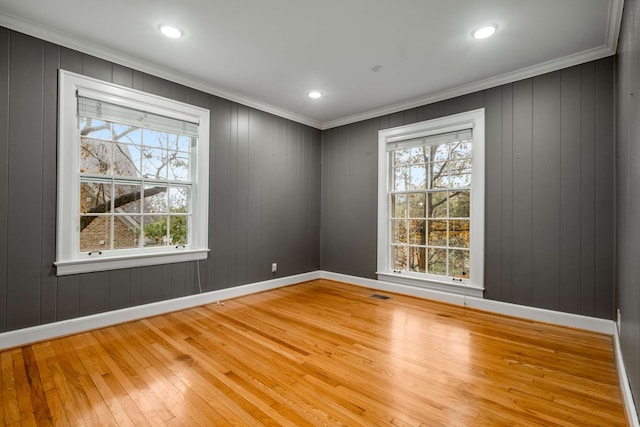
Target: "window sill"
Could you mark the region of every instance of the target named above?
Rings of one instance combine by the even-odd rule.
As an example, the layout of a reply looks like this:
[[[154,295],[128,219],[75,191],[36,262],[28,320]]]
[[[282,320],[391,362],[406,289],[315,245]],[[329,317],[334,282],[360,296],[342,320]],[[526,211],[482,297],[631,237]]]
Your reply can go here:
[[[208,257],[209,249],[201,249],[197,250],[185,250],[177,253],[145,254],[111,257],[99,259],[87,259],[55,262],[57,269],[56,275],[60,276],[83,273],[147,266],[200,260]]]
[[[469,296],[479,298],[483,298],[484,288],[481,286],[428,279],[395,273],[381,272],[376,272],[377,278],[390,282],[399,284],[412,286],[459,295]]]

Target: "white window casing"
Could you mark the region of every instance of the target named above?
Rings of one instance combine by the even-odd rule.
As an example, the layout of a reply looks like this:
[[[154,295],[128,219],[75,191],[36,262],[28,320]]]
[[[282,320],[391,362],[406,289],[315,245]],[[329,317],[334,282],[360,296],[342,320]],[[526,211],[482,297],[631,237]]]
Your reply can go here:
[[[484,289],[484,193],[485,177],[484,173],[485,153],[485,145],[484,108],[426,121],[379,131],[378,148],[378,227],[377,274],[379,279],[406,285],[422,287],[434,290],[478,297],[482,297]],[[392,165],[389,153],[416,145],[416,141],[422,138],[433,143],[453,132],[470,132],[472,136],[472,176],[470,190],[470,228],[469,233],[470,249],[470,279],[463,279],[434,275],[427,272],[404,271],[394,270],[391,258],[391,197]]]
[[[58,105],[59,111],[57,229],[56,257],[57,275],[62,275],[206,259],[208,255],[209,189],[209,110],[65,71],[59,69],[59,84]],[[80,246],[81,179],[80,164],[79,98],[87,101],[83,108],[84,114],[94,114],[106,105],[111,106],[110,112],[106,112],[105,120],[133,123],[143,129],[147,127],[166,132],[178,123],[183,126],[181,134],[187,135],[195,141],[189,153],[189,177],[185,184],[189,189],[188,232],[187,244],[146,247],[141,243],[138,248],[117,249],[113,247],[103,251],[81,251]],[[85,176],[84,179],[108,182],[110,178]],[[134,110],[141,113],[140,117],[127,117],[127,112]],[[133,183],[144,187],[144,180]]]

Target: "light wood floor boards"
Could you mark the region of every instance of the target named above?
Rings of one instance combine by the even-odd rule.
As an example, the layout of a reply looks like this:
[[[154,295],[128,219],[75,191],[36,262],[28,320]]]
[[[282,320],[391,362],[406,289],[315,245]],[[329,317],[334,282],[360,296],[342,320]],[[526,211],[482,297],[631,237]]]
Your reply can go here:
[[[569,425],[585,426],[626,425],[614,362],[612,340],[607,336],[514,319],[399,295],[385,301],[371,298],[373,291],[336,282],[319,280],[192,309],[1,352],[0,357],[0,420],[6,425],[136,425],[203,425],[326,425],[467,426],[490,425]]]

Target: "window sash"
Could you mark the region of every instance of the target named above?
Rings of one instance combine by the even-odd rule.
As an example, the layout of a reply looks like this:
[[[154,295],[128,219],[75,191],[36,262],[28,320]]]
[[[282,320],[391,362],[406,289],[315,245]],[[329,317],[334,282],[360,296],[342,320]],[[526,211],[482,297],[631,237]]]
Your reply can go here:
[[[399,272],[394,265],[393,256],[393,248],[405,247],[405,255],[407,262],[406,269],[400,270],[404,273],[427,276],[432,276],[438,279],[446,278],[462,282],[468,282],[472,277],[470,259],[473,241],[471,237],[473,225],[471,213],[471,206],[469,206],[469,217],[463,217],[452,216],[449,207],[451,194],[460,188],[450,188],[443,191],[439,190],[404,191],[389,192],[387,199],[388,211],[387,230],[389,238],[388,243],[388,261],[389,269],[395,272]],[[430,216],[425,207],[424,216],[415,217],[411,215],[410,199],[409,195],[416,194],[425,194],[425,198],[430,193],[447,193],[447,208],[445,216],[436,217]],[[450,269],[451,256],[449,251],[464,251],[469,253],[467,272],[461,275],[467,277],[461,277],[451,274]],[[440,249],[446,251],[445,260],[445,275],[439,275],[429,272],[428,253],[430,249]],[[425,272],[419,272],[411,270],[408,263],[410,248],[424,248],[426,253]],[[452,233],[450,226],[461,221],[468,222],[467,239],[467,246],[457,246],[451,242]],[[444,222],[446,227],[443,231],[445,235],[445,241],[438,245],[430,241],[430,222]],[[406,216],[393,216],[393,198],[398,195],[407,195]],[[422,221],[424,225],[423,235],[424,243],[417,243],[411,241],[411,221],[416,222]],[[405,222],[404,231],[406,242],[395,240],[396,232],[395,225],[400,222]],[[471,200],[471,191],[469,191],[469,200]],[[390,152],[389,157],[394,154]]]
[[[192,202],[193,186],[189,183],[185,183],[181,181],[169,182],[152,182],[142,179],[107,177],[98,178],[92,177],[86,177],[81,174],[79,178],[80,184],[102,184],[108,186],[108,200],[109,206],[105,212],[92,212],[88,209],[84,212],[77,212],[81,225],[83,217],[108,217],[110,222],[110,238],[108,246],[99,250],[116,254],[120,251],[130,252],[134,250],[147,251],[150,246],[146,245],[144,240],[146,223],[144,219],[153,218],[162,218],[166,220],[166,244],[159,246],[169,246],[177,244],[186,247],[190,247],[193,239],[192,215],[193,217]],[[115,220],[119,217],[139,218],[138,247],[117,248],[115,244]],[[129,203],[116,208],[114,203],[117,198],[114,188],[119,185],[139,187],[141,195],[131,202],[139,202],[139,207],[134,211],[125,211],[121,209]],[[159,212],[145,212],[145,192],[150,186],[158,184],[166,189],[166,206],[164,210]],[[173,242],[171,234],[171,217],[187,217],[186,242]],[[174,210],[170,198],[172,189],[186,189],[186,212]],[[82,236],[83,228],[79,226],[76,238],[80,249],[80,255],[92,252],[92,250],[82,250]]]
[[[137,165],[141,176],[122,176],[114,175],[112,170],[107,174],[101,174],[81,172],[79,176],[80,184],[102,184],[108,186],[110,208],[105,212],[79,212],[80,224],[86,218],[94,217],[93,222],[101,217],[108,218],[108,242],[101,240],[96,250],[91,244],[92,233],[82,235],[86,228],[80,227],[77,234],[80,254],[91,254],[96,251],[116,254],[133,250],[146,251],[151,247],[155,248],[174,245],[189,246],[192,240],[192,214],[191,205],[192,183],[190,177],[188,181],[166,178],[147,178],[143,173],[142,165]],[[163,135],[185,136],[194,141],[198,135],[198,124],[192,123],[89,98],[78,96],[78,123],[79,130],[84,119],[97,119],[112,126],[121,125],[151,129]],[[146,192],[149,186],[157,186],[166,187],[164,212],[145,212]],[[119,248],[116,239],[116,226],[123,227],[116,220],[126,218],[135,225],[133,234],[137,234],[137,244]],[[111,169],[117,166],[114,153],[116,145],[134,146],[144,151],[144,140],[136,144],[124,143],[113,139],[113,135],[107,139],[96,138],[89,135],[82,136],[78,131],[78,147],[82,150],[82,139],[99,140],[111,145],[109,160]],[[162,239],[160,245],[147,245],[146,228],[153,224],[155,219],[164,221],[164,236],[157,236]],[[169,199],[171,188],[186,188],[186,212],[174,212]],[[115,200],[122,195],[116,195],[116,186],[125,186],[137,187],[140,194],[130,202],[116,208],[114,204]],[[171,222],[178,217],[186,217],[186,234],[183,241],[173,242]],[[122,211],[123,207],[138,201],[137,211]],[[168,155],[170,152],[183,153],[166,147],[156,149]],[[192,163],[188,161],[187,176],[192,177]]]

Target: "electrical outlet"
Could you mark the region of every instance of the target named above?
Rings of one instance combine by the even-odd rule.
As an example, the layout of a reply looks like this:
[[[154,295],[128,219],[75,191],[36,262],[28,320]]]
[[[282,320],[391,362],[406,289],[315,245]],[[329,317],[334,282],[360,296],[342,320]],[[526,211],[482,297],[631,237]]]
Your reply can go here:
[[[618,334],[621,335],[621,313],[620,309],[617,309],[617,321],[616,319],[617,324]]]
[[[277,263],[273,262],[275,263],[272,263],[272,273],[276,273],[277,271],[277,267],[278,269]]]

